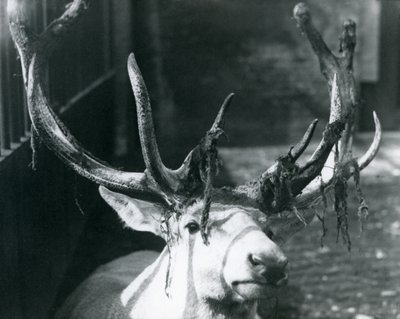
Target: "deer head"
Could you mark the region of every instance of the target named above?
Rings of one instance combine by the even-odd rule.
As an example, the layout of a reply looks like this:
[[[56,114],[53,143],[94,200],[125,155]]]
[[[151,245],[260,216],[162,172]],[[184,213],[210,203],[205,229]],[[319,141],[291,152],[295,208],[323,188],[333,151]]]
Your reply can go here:
[[[341,134],[348,131],[354,120],[353,112],[348,104],[350,91],[351,63],[347,54],[339,64],[329,55],[327,76],[331,92],[330,117],[319,144],[312,156],[302,166],[296,163],[309,144],[317,121],[311,124],[301,140],[260,176],[247,184],[232,188],[214,188],[212,181],[218,170],[219,163],[216,142],[223,132],[224,117],[232,99],[232,93],[226,98],[213,124],[202,140],[188,155],[181,166],[175,170],[168,168],[163,164],[157,145],[149,97],[141,73],[132,53],[128,59],[128,70],[136,103],[140,139],[146,170],[142,172],[127,172],[116,169],[98,160],[81,146],[51,109],[45,86],[46,78],[43,74],[49,54],[56,43],[88,6],[85,0],[75,0],[61,17],[53,22],[41,35],[34,35],[27,26],[20,0],[9,0],[9,14],[11,31],[20,55],[27,91],[29,111],[34,131],[44,144],[58,156],[65,164],[76,172],[100,185],[100,194],[109,205],[114,208],[126,225],[135,230],[152,232],[166,240],[169,252],[166,286],[170,289],[172,297],[188,290],[188,278],[194,282],[196,289],[192,292],[198,299],[237,302],[246,302],[270,296],[275,288],[287,282],[286,264],[287,260],[278,245],[311,222],[315,214],[312,208],[322,199],[321,187],[327,191],[333,188],[338,180],[346,180],[354,174],[356,167],[362,169],[368,165],[377,153],[381,137],[381,130],[378,118],[374,113],[376,132],[371,148],[356,161],[350,157],[351,144],[347,141],[337,157],[336,168],[328,177],[319,177],[335,145],[341,142]],[[307,35],[312,33],[311,41],[321,41],[312,29],[308,11],[301,5],[295,9],[295,16]],[[344,43],[349,38],[346,32]]]
[[[211,204],[207,228],[207,235],[208,243],[204,244],[201,234],[201,222],[204,204],[201,199],[195,199],[182,207],[182,216],[172,215],[169,219],[165,220],[166,213],[163,207],[153,203],[146,202],[100,187],[100,194],[116,211],[127,226],[135,230],[144,231],[150,231],[163,238],[168,242],[170,258],[169,273],[166,284],[168,291],[174,299],[181,295],[181,291],[186,292],[187,280],[192,281],[192,287],[196,287],[194,292],[198,299],[239,301],[254,300],[263,297],[271,297],[278,286],[285,284],[287,280],[286,266],[288,261],[281,250],[268,236],[268,218],[259,210],[255,208],[233,204],[227,204],[215,202]],[[184,276],[189,270],[190,274],[189,279]]]

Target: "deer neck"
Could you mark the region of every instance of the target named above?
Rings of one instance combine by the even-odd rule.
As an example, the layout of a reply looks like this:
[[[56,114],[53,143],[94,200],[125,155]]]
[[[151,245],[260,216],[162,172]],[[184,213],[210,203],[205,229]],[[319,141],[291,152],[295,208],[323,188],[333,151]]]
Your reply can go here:
[[[256,318],[256,302],[239,304],[237,303],[221,302],[212,300],[205,300],[197,296],[193,279],[192,254],[193,244],[190,244],[187,252],[183,252],[185,256],[180,256],[181,261],[186,258],[185,262],[180,262],[179,265],[174,265],[170,268],[171,274],[171,283],[166,291],[166,280],[169,267],[169,254],[166,247],[156,261],[145,269],[123,292],[121,296],[121,301],[127,318],[135,318],[194,319],[251,319]]]
[[[196,297],[193,289],[188,288],[190,285],[190,267],[188,267],[189,261],[191,257],[186,251],[171,252],[172,260],[177,258],[176,254],[182,254],[179,258],[179,265],[172,262],[169,266],[169,253],[167,248],[165,248],[155,262],[146,268],[123,292],[121,296],[121,302],[129,318],[162,318],[169,319],[192,318],[187,316],[188,308],[195,304]],[[171,282],[166,289],[167,272],[170,271]]]

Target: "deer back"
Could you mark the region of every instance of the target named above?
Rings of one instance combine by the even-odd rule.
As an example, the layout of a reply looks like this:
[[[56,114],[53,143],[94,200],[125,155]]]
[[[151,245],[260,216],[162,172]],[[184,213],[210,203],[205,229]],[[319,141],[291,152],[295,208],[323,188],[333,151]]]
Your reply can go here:
[[[146,267],[154,262],[159,254],[153,251],[139,251],[119,258],[97,268],[93,274],[79,285],[77,289],[70,295],[56,315],[55,319],[82,319],[86,318],[109,319],[127,318],[127,314],[120,300],[121,293]]]

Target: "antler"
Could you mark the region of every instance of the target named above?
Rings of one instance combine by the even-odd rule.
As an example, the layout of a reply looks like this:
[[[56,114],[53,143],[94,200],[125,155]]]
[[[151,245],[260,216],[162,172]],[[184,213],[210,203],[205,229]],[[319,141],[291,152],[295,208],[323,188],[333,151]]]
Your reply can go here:
[[[298,166],[295,162],[306,148],[314,130],[316,123],[315,119],[311,124],[299,145],[291,149],[287,155],[280,158],[274,165],[261,175],[261,177],[247,185],[239,187],[239,191],[244,191],[253,196],[259,203],[262,209],[270,213],[280,211],[289,207],[293,204],[292,201],[308,184],[320,174],[333,147],[338,141],[344,128],[345,122],[347,115],[343,113],[340,101],[336,77],[334,77],[333,83],[329,123],[326,127],[323,133],[323,138],[312,156],[303,166]],[[293,152],[294,148],[298,151]]]
[[[312,23],[309,10],[304,3],[299,3],[294,9],[294,16],[300,29],[304,32],[310,42],[312,47],[319,59],[321,71],[328,83],[331,97],[330,115],[329,122],[324,131],[322,139],[312,156],[303,166],[297,166],[296,161],[307,147],[314,131],[316,120],[310,125],[301,142],[290,150],[288,154],[279,158],[276,163],[264,172],[260,177],[244,186],[239,186],[235,191],[246,195],[257,202],[260,208],[270,215],[288,209],[297,212],[296,206],[305,208],[321,197],[320,185],[306,188],[314,179],[320,175],[334,146],[338,143],[337,166],[342,168],[337,169],[331,179],[321,186],[329,190],[340,173],[341,178],[348,179],[354,172],[350,167],[355,165],[351,153],[355,119],[355,114],[358,104],[358,97],[353,74],[353,58],[356,41],[355,31],[356,27],[355,23],[349,20],[344,23],[343,31],[340,41],[340,56],[335,56],[329,49]],[[374,112],[376,131],[373,143],[367,153],[357,161],[359,169],[365,168],[377,153],[381,138],[381,129],[378,117]]]
[[[29,112],[34,130],[44,143],[51,150],[69,166],[79,174],[99,184],[114,189],[146,195],[158,195],[148,181],[143,173],[130,173],[117,170],[96,159],[82,147],[57,117],[50,107],[49,100],[45,92],[46,82],[44,74],[47,64],[47,60],[52,50],[74,23],[88,7],[87,1],[81,0],[75,0],[68,8],[61,17],[51,23],[41,35],[34,34],[27,24],[27,20],[24,11],[24,1],[18,0],[9,0],[7,8],[11,33],[20,55],[23,74],[27,90]]]
[[[205,190],[210,194],[210,182],[218,167],[216,144],[223,132],[224,116],[231,102],[233,93],[226,98],[211,128],[200,142],[188,155],[180,168],[172,171],[163,164],[158,148],[155,135],[150,101],[144,81],[133,55],[128,58],[128,69],[137,109],[140,140],[146,168],[145,172],[126,172],[115,169],[97,159],[84,149],[61,122],[51,108],[45,89],[47,83],[44,73],[50,53],[74,23],[88,7],[88,2],[84,0],[74,0],[61,17],[52,22],[41,35],[34,34],[28,27],[22,0],[8,0],[8,11],[11,32],[19,53],[27,90],[29,110],[34,130],[46,145],[70,167],[79,174],[92,180],[101,185],[127,193],[135,197],[162,202],[168,205],[174,205],[186,198]],[[321,69],[331,89],[331,105],[329,122],[324,131],[321,142],[309,160],[302,166],[297,166],[296,161],[308,146],[316,126],[316,119],[312,122],[301,141],[256,180],[247,185],[238,187],[233,193],[256,204],[267,213],[273,213],[315,202],[318,197],[316,188],[310,187],[306,188],[321,172],[335,144],[341,142],[339,147],[337,165],[341,167],[323,186],[329,189],[339,173],[347,179],[353,174],[354,162],[351,158],[352,135],[354,130],[354,115],[358,102],[352,70],[352,61],[355,44],[355,23],[351,21],[346,22],[341,40],[341,51],[342,55],[338,57],[332,54],[313,25],[309,11],[305,5],[301,3],[294,8],[294,15],[299,26],[307,36],[320,61]],[[376,132],[374,141],[368,152],[356,162],[361,170],[367,165],[377,153],[381,137],[381,130],[378,118],[375,113]]]
[[[206,136],[200,143],[189,155],[182,166],[176,170],[171,170],[165,167],[161,159],[156,141],[149,97],[141,74],[132,53],[128,60],[128,69],[131,82],[136,101],[140,139],[146,168],[146,172],[127,172],[118,170],[97,159],[81,146],[52,110],[46,92],[46,79],[44,75],[49,56],[58,43],[88,7],[88,0],[76,0],[71,3],[61,17],[53,21],[42,34],[37,35],[29,28],[24,10],[24,0],[8,0],[8,13],[11,33],[20,55],[24,79],[27,91],[29,112],[32,122],[33,129],[48,148],[54,152],[63,162],[79,174],[101,185],[130,194],[135,197],[161,202],[172,206],[171,198],[176,199],[176,195],[188,195],[203,188],[205,183],[202,177],[202,170],[208,153],[214,149],[216,142],[222,131],[223,115],[233,95],[230,95],[223,105],[212,128],[207,132]],[[213,165],[217,165],[215,158]]]
[[[164,191],[174,194],[190,194],[198,190],[203,188],[204,182],[201,176],[207,154],[214,148],[217,141],[223,132],[223,122],[225,113],[229,106],[234,95],[230,94],[225,100],[211,128],[198,146],[191,151],[180,168],[176,170],[172,170],[166,167],[163,163],[160,156],[155,135],[149,96],[142,76],[133,54],[128,57],[128,70],[130,79],[136,102],[139,132],[143,155],[147,171]]]
[[[359,170],[361,170],[368,166],[370,162],[374,159],[379,150],[380,145],[382,137],[382,131],[380,122],[375,112],[373,112],[374,119],[375,125],[375,133],[373,141],[366,153],[361,157],[356,160],[357,165],[351,160],[344,162],[340,168],[339,173],[341,178],[348,179],[354,174],[355,170],[355,166],[358,166]],[[332,174],[327,181],[319,180],[314,183],[307,188],[306,191],[295,199],[295,205],[300,208],[309,208],[319,203],[321,199],[321,185],[325,192],[331,190],[334,185],[335,179],[337,179],[339,175]]]
[[[350,19],[344,22],[343,29],[340,40],[339,56],[333,54],[323,40],[320,34],[315,27],[312,22],[310,11],[304,3],[300,3],[295,6],[293,14],[299,28],[307,37],[311,45],[319,60],[321,71],[329,85],[337,79],[340,90],[336,92],[332,89],[331,93],[332,99],[337,99],[341,104],[340,108],[346,115],[345,127],[341,138],[338,143],[336,155],[335,171],[327,182],[321,181],[320,185],[314,184],[314,186],[307,188],[295,201],[297,206],[309,207],[317,199],[321,199],[321,189],[330,190],[338,179],[345,180],[349,179],[355,172],[356,166],[358,170],[362,170],[371,162],[378,152],[382,136],[381,126],[377,115],[374,111],[375,133],[373,141],[369,149],[360,159],[356,160],[352,158],[352,147],[355,128],[355,116],[359,106],[359,97],[353,74],[353,60],[356,43],[356,23]],[[339,93],[335,98],[335,93]]]
[[[359,104],[358,92],[355,84],[355,80],[353,74],[353,60],[356,43],[356,24],[353,20],[349,19],[344,22],[342,34],[340,38],[339,52],[340,56],[334,55],[325,43],[320,34],[313,24],[310,12],[307,6],[303,3],[300,3],[295,6],[293,13],[298,26],[302,32],[306,35],[311,45],[319,60],[321,72],[327,81],[329,87],[331,87],[335,73],[337,76],[338,84],[340,88],[340,94],[343,105],[342,107],[345,112],[349,113],[349,117],[341,140],[340,151],[341,156],[345,156],[351,150],[354,132],[354,119],[355,113]]]

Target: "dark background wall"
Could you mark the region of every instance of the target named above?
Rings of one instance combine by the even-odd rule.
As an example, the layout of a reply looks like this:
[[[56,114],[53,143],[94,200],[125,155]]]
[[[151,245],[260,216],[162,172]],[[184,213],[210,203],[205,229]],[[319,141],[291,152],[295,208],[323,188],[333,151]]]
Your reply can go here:
[[[230,92],[236,92],[236,97],[228,118],[226,129],[229,139],[229,146],[243,146],[294,143],[314,117],[321,120],[318,128],[322,129],[327,118],[329,102],[326,84],[319,70],[318,62],[307,40],[301,35],[291,14],[296,1],[209,1],[137,1],[137,10],[140,14],[135,30],[138,34],[135,49],[139,56],[139,62],[144,72],[158,114],[157,121],[160,144],[166,158],[176,165],[208,128],[225,96]],[[356,20],[358,27],[358,40],[355,62],[356,76],[362,96],[362,109],[360,129],[372,129],[372,108],[377,110],[386,129],[398,129],[399,114],[397,80],[399,67],[397,46],[398,32],[398,3],[391,1],[326,1],[306,1],[312,12],[316,25],[333,51],[337,54],[342,23],[349,18]],[[170,156],[169,149],[175,154]]]

